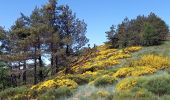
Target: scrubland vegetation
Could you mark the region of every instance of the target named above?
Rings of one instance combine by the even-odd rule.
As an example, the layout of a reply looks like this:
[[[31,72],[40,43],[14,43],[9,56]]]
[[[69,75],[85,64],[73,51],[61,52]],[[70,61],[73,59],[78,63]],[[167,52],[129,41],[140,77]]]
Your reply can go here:
[[[5,100],[33,100],[31,99],[40,100],[170,100],[170,57],[169,50],[170,52],[169,32],[168,25],[159,17],[153,13],[151,13],[147,16],[140,15],[136,18],[131,20],[127,18],[115,28],[114,24],[106,33],[108,40],[102,45],[94,45],[94,47],[86,46],[88,40],[85,34],[86,32],[86,23],[75,16],[71,9],[66,5],[57,5],[57,0],[49,0],[48,3],[39,8],[36,7],[30,16],[26,16],[22,13],[10,30],[6,30],[1,27],[0,30],[0,99]],[[50,59],[50,64],[46,66],[44,59]]]

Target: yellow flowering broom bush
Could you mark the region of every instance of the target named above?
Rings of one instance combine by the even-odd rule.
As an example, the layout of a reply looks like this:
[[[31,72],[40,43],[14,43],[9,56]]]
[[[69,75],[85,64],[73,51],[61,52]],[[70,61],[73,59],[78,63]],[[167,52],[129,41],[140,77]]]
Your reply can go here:
[[[139,66],[135,67],[130,67],[120,68],[117,72],[113,74],[113,76],[118,78],[130,76],[139,76],[143,75],[152,74],[156,72],[156,69],[154,68],[152,68],[148,66]]]
[[[72,67],[72,71],[76,73],[81,73],[87,71],[94,71],[101,70],[114,65],[120,64],[119,59],[130,58],[131,56],[131,54],[129,53],[134,52],[139,50],[143,47],[136,46],[118,50],[116,49],[108,49],[109,45],[102,45],[97,47],[97,51],[90,53],[90,55],[94,55],[96,56],[91,56],[86,58],[85,62],[83,61],[78,64],[77,64]],[[84,57],[80,58],[81,59]]]
[[[135,52],[141,50],[143,48],[140,46],[134,46],[126,48],[125,47],[124,52],[130,53],[128,52]]]
[[[31,89],[40,91],[44,89],[47,89],[50,88],[48,89],[53,88],[57,88],[58,87],[57,83],[53,80],[47,80],[49,81],[45,81],[36,85],[32,86]]]
[[[130,90],[137,85],[137,78],[126,78],[122,80],[116,85],[116,90],[117,92],[126,90]]]
[[[132,66],[149,66],[158,70],[163,69],[170,67],[170,60],[167,58],[162,56],[154,55],[144,55],[144,56],[139,59],[139,60],[132,62]]]
[[[33,90],[41,91],[47,89],[56,88],[60,87],[65,86],[71,89],[74,89],[78,87],[77,83],[72,80],[68,79],[56,79],[54,80],[48,80],[40,83],[31,87],[32,91]]]

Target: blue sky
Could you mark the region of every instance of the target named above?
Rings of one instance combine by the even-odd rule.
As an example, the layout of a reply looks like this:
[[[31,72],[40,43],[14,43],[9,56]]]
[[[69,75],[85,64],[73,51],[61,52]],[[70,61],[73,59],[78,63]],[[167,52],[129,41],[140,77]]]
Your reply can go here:
[[[106,41],[105,32],[110,29],[109,28],[112,24],[116,25],[122,21],[126,16],[131,19],[131,18],[135,18],[137,15],[142,14],[147,15],[151,12],[153,12],[159,16],[164,20],[165,20],[168,25],[170,24],[170,13],[169,9],[170,9],[169,3],[170,5],[170,0],[59,0],[59,4],[68,4],[72,10],[76,13],[77,17],[81,19],[84,19],[87,24],[88,24],[87,31],[87,36],[90,40],[89,44],[93,45],[94,43],[99,45]],[[6,29],[9,29],[12,24],[14,24],[14,21],[20,16],[20,12],[24,13],[25,15],[29,15],[35,7],[36,6],[40,7],[40,6],[44,4],[49,0],[1,0],[0,3],[0,14],[1,12],[0,19],[0,24],[1,26],[5,26]]]

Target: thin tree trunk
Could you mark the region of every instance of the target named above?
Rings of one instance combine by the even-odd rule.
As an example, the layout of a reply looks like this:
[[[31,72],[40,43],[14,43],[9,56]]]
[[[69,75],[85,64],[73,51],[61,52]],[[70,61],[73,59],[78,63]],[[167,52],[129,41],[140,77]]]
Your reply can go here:
[[[54,56],[53,43],[51,43],[51,75],[54,75]],[[52,39],[53,39],[53,38],[52,37]],[[53,42],[53,41],[52,40],[52,42]]]
[[[57,74],[58,70],[58,57],[56,55],[55,60],[56,72]]]
[[[37,48],[35,46],[35,49],[34,54],[35,52],[34,57],[34,84],[37,84],[37,60],[36,56]]]
[[[24,69],[23,78],[23,82],[25,85],[27,81],[26,72],[26,59],[24,62]]]
[[[67,45],[66,48],[66,55],[69,56],[70,54],[69,49],[69,45]]]
[[[40,81],[43,81],[43,74],[42,70],[43,64],[41,56],[41,46],[39,36],[38,39],[38,51],[40,52],[38,57],[40,70],[39,71],[39,77]]]

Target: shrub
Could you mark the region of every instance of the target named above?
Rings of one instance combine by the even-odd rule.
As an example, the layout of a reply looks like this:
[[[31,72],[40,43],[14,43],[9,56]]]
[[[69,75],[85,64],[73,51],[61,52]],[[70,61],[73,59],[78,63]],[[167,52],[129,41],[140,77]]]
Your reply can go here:
[[[161,95],[170,94],[170,83],[169,85],[170,81],[170,76],[168,75],[162,75],[160,76],[156,76],[151,78],[147,81],[145,83],[143,87],[154,93],[158,95]]]
[[[106,99],[107,100],[157,100],[157,97],[153,94],[150,92],[146,90],[142,91],[144,92],[140,92],[143,93],[139,95],[139,93],[135,92],[126,92],[128,91],[121,92],[117,92],[113,94],[108,96]]]
[[[116,81],[116,79],[110,76],[106,75],[105,75],[101,77],[99,77],[93,81],[93,84],[96,86],[103,86],[107,85],[112,84]]]
[[[169,86],[170,80],[170,76],[165,74],[166,75],[152,76],[146,77],[148,76],[140,77],[134,77],[126,78],[120,81],[116,86],[116,90],[117,92],[122,91],[129,91],[133,92],[131,91],[135,92],[140,89],[145,89],[155,94],[160,96],[161,95],[170,94],[170,84]]]
[[[65,86],[71,89],[74,89],[78,87],[78,84],[72,80],[68,79],[57,79],[53,80],[48,80],[40,83],[31,87],[32,90],[35,90],[41,92],[47,89],[53,88],[57,88],[63,86]]]
[[[130,67],[120,68],[117,72],[112,75],[115,77],[119,77],[122,78],[120,77],[134,76],[140,76],[150,74],[152,74],[156,72],[156,69],[154,68],[152,68],[148,66],[138,66],[134,67]]]
[[[160,97],[160,100],[170,100],[170,95],[164,95]]]
[[[141,50],[143,48],[140,46],[130,46],[132,47],[128,47],[124,49],[124,52],[128,53],[131,52],[135,52]]]
[[[116,85],[116,91],[119,91],[130,90],[137,85],[137,78],[126,78],[122,80]]]
[[[27,94],[28,90],[28,88],[24,87],[17,87],[15,88],[9,88],[1,92],[0,93],[0,99],[6,99],[14,97],[16,95],[20,95],[18,94],[23,95]]]
[[[63,86],[65,87],[60,87],[57,89],[51,89],[47,91],[47,92],[43,94],[38,97],[38,100],[54,100],[59,99],[64,97],[68,97],[72,95],[72,92],[70,88]]]
[[[31,89],[39,91],[41,91],[45,89],[53,88],[57,88],[58,87],[57,83],[53,80],[48,80],[46,81],[45,81],[36,85],[32,86]]]
[[[135,66],[133,67],[138,66],[149,66],[158,70],[163,69],[170,67],[170,63],[169,59],[166,58],[166,57],[155,55],[145,55],[143,56],[138,60],[133,62],[132,62],[131,66]]]
[[[81,85],[85,84],[89,82],[89,79],[81,75],[77,74],[78,75],[68,75],[67,78],[73,80],[74,81],[79,85]]]

